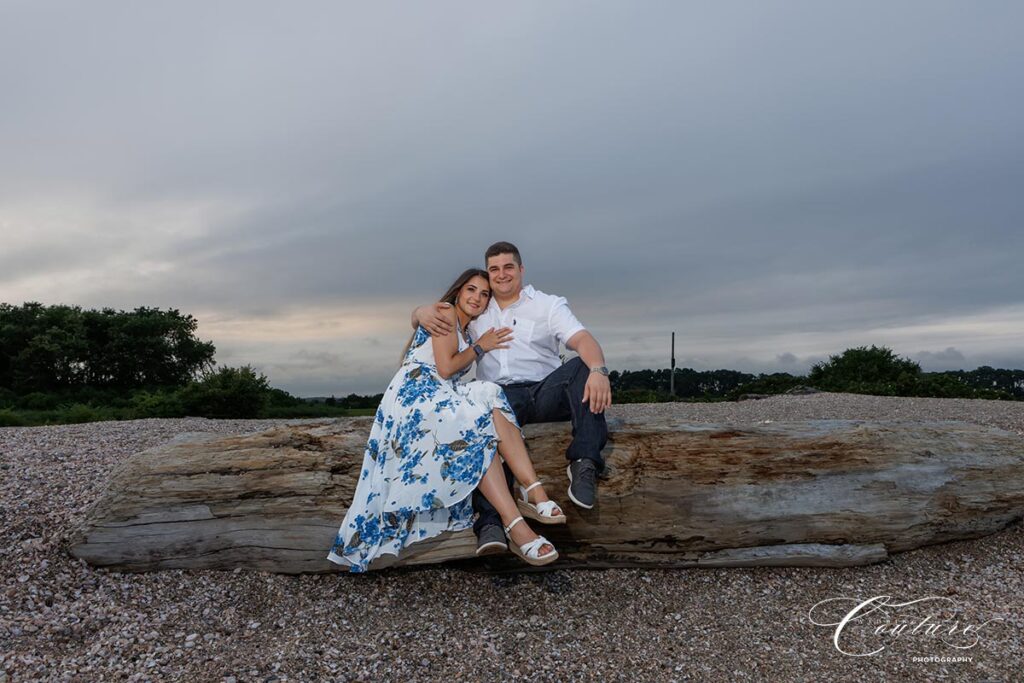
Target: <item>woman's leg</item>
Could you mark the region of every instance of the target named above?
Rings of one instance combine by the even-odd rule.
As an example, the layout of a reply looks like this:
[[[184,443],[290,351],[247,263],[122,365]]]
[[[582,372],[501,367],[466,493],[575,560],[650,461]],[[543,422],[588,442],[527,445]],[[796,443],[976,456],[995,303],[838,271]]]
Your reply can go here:
[[[507,526],[510,522],[520,515],[517,507],[508,489],[502,466],[498,458],[494,458],[481,480],[479,486],[481,492],[498,512],[501,518],[503,525]],[[510,533],[512,542],[521,546],[536,539],[538,535],[533,532],[524,520],[513,528]],[[540,547],[539,555],[544,556],[554,551],[553,545],[546,543]]]
[[[508,420],[500,410],[493,409],[493,422],[499,438],[498,450],[502,457],[509,466],[517,480],[525,486],[538,480],[520,431]],[[535,504],[547,501],[548,497],[542,485],[531,490],[528,494],[530,501]],[[562,514],[561,508],[556,508],[553,512],[555,516]]]

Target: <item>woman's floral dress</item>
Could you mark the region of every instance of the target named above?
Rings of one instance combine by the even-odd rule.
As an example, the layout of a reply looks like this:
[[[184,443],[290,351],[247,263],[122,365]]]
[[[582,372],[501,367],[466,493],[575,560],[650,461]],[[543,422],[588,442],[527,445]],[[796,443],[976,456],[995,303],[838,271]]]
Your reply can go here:
[[[491,411],[497,407],[513,425],[519,426],[502,389],[495,383],[479,381],[459,383],[469,367],[446,380],[438,375],[430,335],[420,326],[401,366],[382,398],[370,433],[354,497],[327,559],[350,567],[351,572],[364,572],[372,561],[385,553],[397,555],[408,545],[448,531],[464,530],[472,525],[471,495],[494,457],[498,442]],[[469,346],[459,333],[459,350]]]

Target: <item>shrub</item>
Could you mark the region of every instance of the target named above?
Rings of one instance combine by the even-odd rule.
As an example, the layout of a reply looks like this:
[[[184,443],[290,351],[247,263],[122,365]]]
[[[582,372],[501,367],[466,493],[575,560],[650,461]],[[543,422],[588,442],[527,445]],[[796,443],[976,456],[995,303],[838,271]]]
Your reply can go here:
[[[633,389],[627,389],[613,394],[613,401],[617,403],[647,403],[670,402],[676,400],[669,393],[655,390]]]
[[[16,407],[26,410],[53,410],[57,408],[60,402],[59,396],[40,392],[33,392],[17,398]]]
[[[16,413],[9,409],[0,409],[0,427],[25,426],[25,420]]]
[[[276,388],[270,388],[268,394],[268,405],[272,407],[293,407],[306,405],[306,402],[299,398],[292,395],[284,390]]]
[[[921,368],[916,362],[896,356],[890,348],[873,346],[848,349],[841,354],[830,356],[829,361],[815,364],[808,376],[808,382],[817,388],[828,391],[844,391],[856,393],[874,393],[890,395],[914,391]]]
[[[783,373],[760,374],[756,380],[741,385],[732,390],[727,394],[728,398],[735,400],[743,394],[781,394],[793,388],[802,384],[807,380],[803,377],[797,376],[782,372]]]
[[[62,421],[68,423],[81,423],[97,421],[104,419],[100,412],[89,406],[81,403],[76,403],[63,411]]]
[[[263,374],[257,374],[251,366],[246,365],[239,368],[224,367],[214,371],[205,373],[201,380],[193,382],[180,390],[179,396],[184,408],[185,414],[215,418],[259,418],[269,402],[269,387],[267,379]]]
[[[153,392],[141,391],[132,396],[131,403],[131,409],[134,416],[138,418],[162,418],[181,417],[185,416],[185,408],[178,391],[157,391]]]

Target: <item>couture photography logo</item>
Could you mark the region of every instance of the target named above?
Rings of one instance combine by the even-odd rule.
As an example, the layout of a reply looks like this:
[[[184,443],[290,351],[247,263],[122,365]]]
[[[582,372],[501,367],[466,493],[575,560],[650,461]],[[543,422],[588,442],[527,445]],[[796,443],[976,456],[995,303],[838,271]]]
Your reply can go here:
[[[964,609],[949,597],[931,596],[904,601],[900,601],[889,595],[879,595],[864,599],[843,597],[831,598],[816,603],[807,613],[812,624],[829,629],[834,647],[843,655],[854,657],[868,657],[905,649],[924,647],[935,650],[934,654],[912,656],[913,661],[930,662],[973,662],[973,649],[985,640],[985,632],[1000,617],[977,622],[964,618]]]

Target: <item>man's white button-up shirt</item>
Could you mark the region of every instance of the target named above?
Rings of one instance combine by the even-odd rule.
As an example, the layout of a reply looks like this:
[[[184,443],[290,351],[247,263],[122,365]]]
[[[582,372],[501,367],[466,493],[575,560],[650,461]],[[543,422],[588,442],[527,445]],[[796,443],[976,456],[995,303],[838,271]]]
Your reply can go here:
[[[498,349],[487,353],[477,361],[476,375],[478,379],[502,384],[540,381],[560,366],[559,344],[564,344],[574,335],[585,328],[572,313],[565,298],[546,294],[528,285],[523,288],[518,300],[502,310],[493,297],[483,313],[469,324],[471,339],[475,340],[490,328],[510,327],[514,338],[507,349]]]

